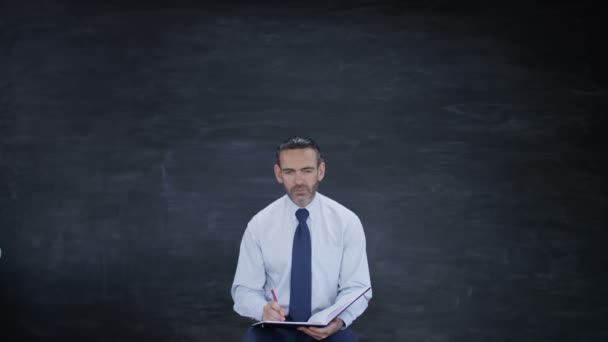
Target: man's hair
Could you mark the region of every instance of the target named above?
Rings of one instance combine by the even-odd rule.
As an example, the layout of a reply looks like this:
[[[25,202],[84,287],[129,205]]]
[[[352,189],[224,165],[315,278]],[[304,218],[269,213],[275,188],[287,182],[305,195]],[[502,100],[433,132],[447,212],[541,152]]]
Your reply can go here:
[[[276,153],[277,165],[281,166],[280,165],[280,155],[281,151],[287,150],[300,149],[311,148],[316,151],[317,157],[317,166],[322,162],[321,152],[319,147],[315,141],[309,137],[305,137],[295,136],[296,137],[291,137],[286,140],[278,146]]]

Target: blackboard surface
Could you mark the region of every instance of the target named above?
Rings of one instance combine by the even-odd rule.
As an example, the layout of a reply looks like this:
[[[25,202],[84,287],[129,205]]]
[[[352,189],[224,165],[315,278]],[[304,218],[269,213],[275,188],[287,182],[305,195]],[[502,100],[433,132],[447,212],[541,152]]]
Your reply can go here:
[[[606,74],[601,12],[582,1],[563,4],[532,2],[521,5],[467,1],[317,1],[307,2],[18,1],[0,3],[0,340],[8,341],[238,341],[251,322],[233,313],[230,289],[241,236],[249,218],[283,193],[272,177],[275,146],[289,135],[310,135],[319,142],[327,160],[327,176],[319,190],[357,212],[366,230],[374,297],[370,308],[353,326],[362,341],[606,341],[608,307],[606,239]]]

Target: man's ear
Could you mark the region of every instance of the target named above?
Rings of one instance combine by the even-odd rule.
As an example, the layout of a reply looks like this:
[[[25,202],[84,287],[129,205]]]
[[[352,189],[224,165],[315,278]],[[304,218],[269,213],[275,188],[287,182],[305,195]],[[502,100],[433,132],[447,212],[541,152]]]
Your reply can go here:
[[[280,166],[276,164],[274,166],[274,171],[275,177],[278,183],[283,183],[283,180]]]
[[[326,171],[325,163],[322,161],[319,165],[318,169],[319,169],[318,177],[318,181],[322,181],[325,175],[325,169]]]

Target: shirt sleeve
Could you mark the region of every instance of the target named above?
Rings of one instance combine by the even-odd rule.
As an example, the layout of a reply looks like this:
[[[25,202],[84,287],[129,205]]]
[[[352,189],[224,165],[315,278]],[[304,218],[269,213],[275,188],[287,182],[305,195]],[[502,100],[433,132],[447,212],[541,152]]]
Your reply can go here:
[[[344,234],[344,249],[339,280],[339,288],[338,299],[352,292],[371,286],[366,250],[366,241],[362,225],[358,217],[354,216],[347,225]],[[344,329],[353,323],[352,322],[366,310],[368,302],[372,295],[372,290],[369,290],[346,310],[338,316],[344,321]]]
[[[265,273],[263,258],[258,240],[256,238],[253,227],[255,225],[252,220],[249,224],[242,238],[235,277],[231,288],[231,292],[234,303],[234,310],[242,316],[249,317],[256,320],[262,320],[263,308],[267,301],[264,295]]]

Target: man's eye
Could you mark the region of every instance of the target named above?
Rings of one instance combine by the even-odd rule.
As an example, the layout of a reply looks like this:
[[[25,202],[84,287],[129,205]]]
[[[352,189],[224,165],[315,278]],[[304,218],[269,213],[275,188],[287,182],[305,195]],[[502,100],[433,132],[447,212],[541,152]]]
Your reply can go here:
[[[289,175],[293,174],[293,171],[289,170],[286,170],[282,172],[285,173],[283,174]]]

